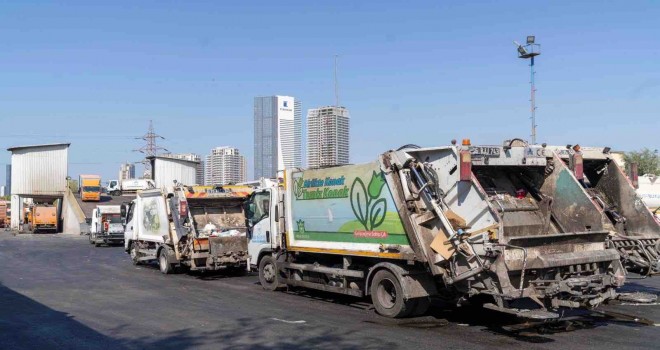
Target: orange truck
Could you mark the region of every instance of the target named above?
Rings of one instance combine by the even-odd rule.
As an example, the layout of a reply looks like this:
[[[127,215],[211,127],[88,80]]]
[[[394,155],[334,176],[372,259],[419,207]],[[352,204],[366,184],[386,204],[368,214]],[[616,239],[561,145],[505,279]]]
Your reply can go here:
[[[33,233],[40,232],[57,232],[57,208],[50,204],[36,204],[30,207],[28,214],[28,230]]]
[[[82,201],[100,201],[101,193],[101,177],[98,175],[79,175],[79,191],[80,197]]]
[[[0,202],[0,228],[4,228],[8,227],[7,223],[8,213],[7,208],[8,210],[8,206],[6,202]]]

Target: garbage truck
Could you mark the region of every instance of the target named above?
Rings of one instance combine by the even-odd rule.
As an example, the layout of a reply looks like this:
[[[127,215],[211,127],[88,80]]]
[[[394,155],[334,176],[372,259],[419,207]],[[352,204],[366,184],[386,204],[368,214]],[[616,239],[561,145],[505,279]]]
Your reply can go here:
[[[180,185],[166,189],[154,189],[139,191],[135,199],[121,206],[121,214],[125,223],[124,242],[125,251],[129,253],[134,264],[139,264],[157,260],[161,273],[168,274],[181,270],[205,271],[229,270],[235,273],[244,273],[248,271],[248,246],[245,223],[244,202],[252,190],[247,187],[235,188],[226,191],[210,193],[206,192],[196,193],[190,188]]]
[[[107,193],[113,196],[121,196],[127,194],[134,194],[141,190],[152,189],[156,187],[154,181],[150,179],[129,179],[121,181],[115,180],[110,180],[106,189]]]
[[[57,233],[57,223],[58,219],[57,212],[57,207],[51,204],[45,203],[35,203],[28,208],[26,218],[28,225],[28,231],[32,233],[46,232]]]
[[[547,149],[552,151],[559,155],[563,163],[571,168],[575,176],[610,224],[611,234],[607,243],[618,250],[625,268],[630,271],[647,276],[660,273],[660,220],[645,204],[644,200],[624,171],[614,160],[609,147],[583,147],[579,145],[569,145],[565,146],[547,146]]]
[[[384,153],[371,163],[304,170],[285,170],[281,186],[255,190],[246,202],[249,246],[263,245],[259,251],[250,250],[251,263],[258,266],[260,284],[269,291],[288,286],[310,288],[358,297],[370,297],[376,311],[385,317],[404,317],[422,314],[429,308],[431,296],[460,304],[477,301],[488,309],[536,320],[557,320],[562,308],[591,308],[616,297],[616,288],[624,284],[625,274],[616,249],[606,246],[607,231],[600,215],[570,170],[558,158],[555,167],[549,168],[542,146],[521,145],[514,147],[497,146],[472,148],[468,139],[460,145],[422,149],[412,145]]]
[[[119,244],[123,243],[124,237],[124,229],[120,212],[120,205],[99,205],[93,209],[92,214],[89,238],[89,243],[99,246],[102,244]]]

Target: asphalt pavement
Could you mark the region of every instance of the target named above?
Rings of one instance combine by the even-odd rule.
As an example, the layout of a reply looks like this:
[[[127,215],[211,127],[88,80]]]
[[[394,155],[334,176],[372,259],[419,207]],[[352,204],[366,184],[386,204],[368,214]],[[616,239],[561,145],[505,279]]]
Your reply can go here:
[[[130,195],[122,196],[112,196],[105,194],[101,195],[100,201],[81,201],[79,194],[75,193],[74,196],[78,202],[86,218],[91,218],[93,209],[94,209],[99,205],[120,205],[125,202],[128,202],[136,198],[134,196],[128,196]]]
[[[657,349],[660,345],[660,327],[597,316],[587,316],[549,326],[519,327],[519,320],[496,313],[474,308],[456,308],[436,303],[428,315],[413,319],[391,320],[376,315],[368,301],[308,290],[269,292],[262,289],[256,276],[228,276],[221,274],[196,274],[162,275],[155,266],[133,266],[122,247],[95,247],[88,243],[87,237],[56,234],[13,235],[10,231],[0,234],[0,349],[104,349],[190,349],[195,348],[268,349],[275,348],[298,349],[416,349],[437,348],[450,349],[513,348],[536,349]],[[601,309],[636,315],[657,324],[660,320],[660,305],[607,305]],[[630,281],[627,288],[660,294],[660,278]]]

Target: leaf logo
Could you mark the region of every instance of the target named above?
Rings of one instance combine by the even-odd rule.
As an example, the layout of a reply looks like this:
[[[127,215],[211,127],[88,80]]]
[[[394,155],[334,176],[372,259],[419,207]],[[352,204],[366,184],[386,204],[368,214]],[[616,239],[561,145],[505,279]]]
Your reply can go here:
[[[304,180],[303,177],[300,177],[294,180],[294,194],[296,198],[297,199],[301,199],[303,195]]]
[[[357,219],[368,232],[380,226],[384,222],[387,209],[387,204],[385,198],[379,198],[382,192],[385,182],[382,172],[378,173],[374,171],[367,187],[359,177],[356,177],[351,186],[350,193],[350,199],[351,207]]]

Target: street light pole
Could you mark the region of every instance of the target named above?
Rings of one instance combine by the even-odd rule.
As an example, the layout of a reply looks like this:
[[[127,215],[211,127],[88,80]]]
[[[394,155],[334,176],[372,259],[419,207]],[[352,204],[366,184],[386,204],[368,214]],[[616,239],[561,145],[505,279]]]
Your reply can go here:
[[[535,91],[536,93],[535,82],[535,69],[534,71],[535,56],[540,55],[540,45],[535,43],[535,36],[527,36],[526,45],[522,45],[514,41],[514,43],[517,47],[519,58],[526,59],[530,59],[530,82],[531,90],[530,94],[531,112],[531,143],[536,145],[536,116],[535,114],[536,110]]]
[[[535,114],[536,109],[535,100],[535,94],[536,90],[535,85],[534,56],[530,57],[530,63],[531,77],[530,81],[531,87],[531,99],[530,97],[531,105],[531,138],[532,144],[536,144],[536,128],[537,126],[535,120],[536,119]]]

